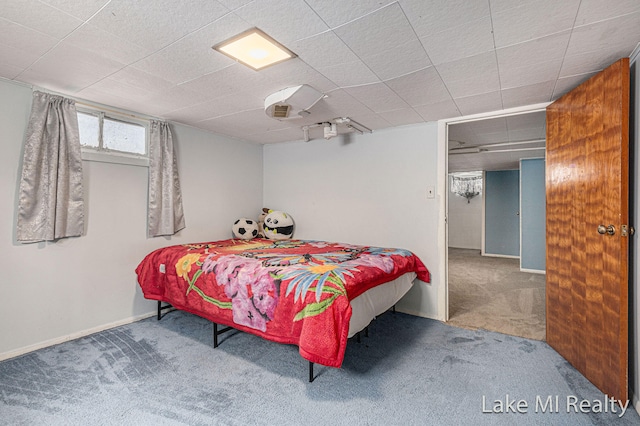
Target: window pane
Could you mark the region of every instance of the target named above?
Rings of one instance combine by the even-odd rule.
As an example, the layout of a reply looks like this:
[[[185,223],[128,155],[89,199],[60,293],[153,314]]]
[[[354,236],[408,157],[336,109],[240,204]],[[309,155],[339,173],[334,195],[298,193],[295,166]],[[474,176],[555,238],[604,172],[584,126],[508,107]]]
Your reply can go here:
[[[99,117],[89,114],[79,112],[77,113],[78,119],[80,144],[84,146],[95,147],[99,147]]]
[[[103,148],[139,154],[145,154],[145,127],[138,125],[105,118],[103,124]]]

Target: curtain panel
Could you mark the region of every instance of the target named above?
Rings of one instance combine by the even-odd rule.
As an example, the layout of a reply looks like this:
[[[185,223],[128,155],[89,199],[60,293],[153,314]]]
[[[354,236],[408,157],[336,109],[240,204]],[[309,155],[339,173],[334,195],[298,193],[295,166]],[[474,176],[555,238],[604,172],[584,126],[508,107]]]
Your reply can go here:
[[[84,233],[84,207],[82,181],[82,164],[78,125],[75,101],[63,97],[35,91],[33,95],[32,109],[27,127],[19,192],[16,238],[18,242],[27,243],[57,240],[61,238],[79,236]]]
[[[148,235],[151,237],[173,235],[185,227],[185,221],[183,211],[181,191],[172,134],[168,123],[160,121],[152,120],[150,128],[149,165],[148,225]]]

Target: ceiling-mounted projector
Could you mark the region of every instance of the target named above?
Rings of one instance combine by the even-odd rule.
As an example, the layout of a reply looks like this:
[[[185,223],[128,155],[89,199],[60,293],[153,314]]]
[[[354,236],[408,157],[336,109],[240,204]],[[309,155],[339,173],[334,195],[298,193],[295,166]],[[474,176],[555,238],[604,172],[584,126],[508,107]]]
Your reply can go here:
[[[302,85],[286,88],[270,95],[265,98],[265,113],[270,117],[281,120],[299,118],[310,114],[308,110],[312,107],[319,101],[326,96],[309,85],[304,84]]]

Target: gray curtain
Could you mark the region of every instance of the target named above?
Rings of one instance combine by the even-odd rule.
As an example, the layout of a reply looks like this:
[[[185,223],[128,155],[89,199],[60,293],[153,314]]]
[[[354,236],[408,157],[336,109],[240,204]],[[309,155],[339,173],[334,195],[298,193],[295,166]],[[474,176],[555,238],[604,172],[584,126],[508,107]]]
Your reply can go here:
[[[149,187],[148,210],[148,235],[152,237],[168,235],[172,235],[185,227],[181,192],[176,158],[174,148],[172,134],[168,123],[155,120],[151,121],[149,156]]]
[[[18,202],[17,233],[17,241],[25,243],[44,241],[52,241],[62,238],[82,235],[84,231],[84,210],[82,180],[82,161],[75,101],[58,96],[35,91],[33,95],[32,109],[27,129]]]

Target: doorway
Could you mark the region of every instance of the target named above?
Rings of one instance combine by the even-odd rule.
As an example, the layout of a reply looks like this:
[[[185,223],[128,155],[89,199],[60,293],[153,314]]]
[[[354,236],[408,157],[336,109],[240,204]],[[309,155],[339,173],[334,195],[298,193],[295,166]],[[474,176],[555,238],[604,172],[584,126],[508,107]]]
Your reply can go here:
[[[448,320],[450,324],[467,328],[480,328],[512,335],[541,340],[545,339],[544,215],[544,210],[536,212],[527,202],[535,195],[544,199],[545,111],[543,107],[532,111],[447,123],[447,147],[448,181],[446,210],[447,224],[447,259],[446,263]],[[465,200],[452,188],[453,176],[471,176],[481,175],[485,191]],[[531,178],[538,188],[532,192]],[[542,266],[536,263],[536,258],[543,258]],[[469,229],[472,224],[482,229]],[[544,228],[535,229],[541,222]],[[540,216],[531,222],[531,216]],[[533,205],[540,205],[539,199]]]

